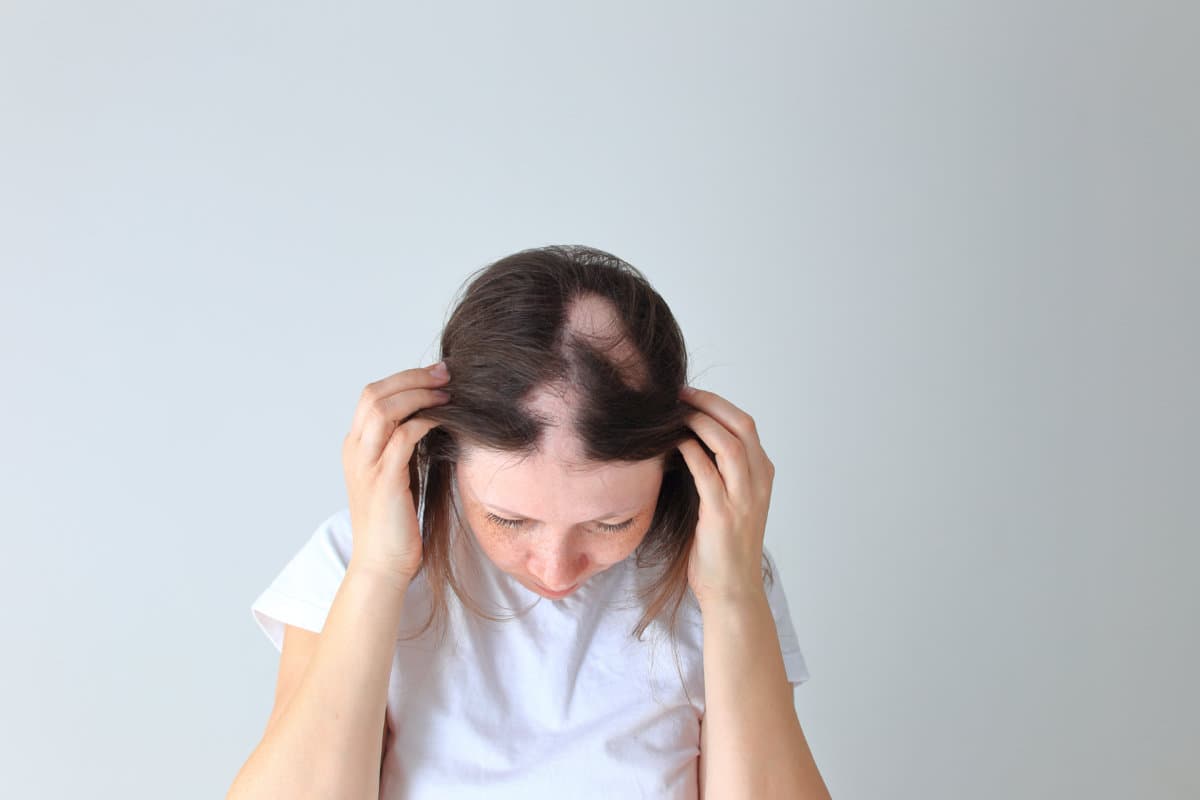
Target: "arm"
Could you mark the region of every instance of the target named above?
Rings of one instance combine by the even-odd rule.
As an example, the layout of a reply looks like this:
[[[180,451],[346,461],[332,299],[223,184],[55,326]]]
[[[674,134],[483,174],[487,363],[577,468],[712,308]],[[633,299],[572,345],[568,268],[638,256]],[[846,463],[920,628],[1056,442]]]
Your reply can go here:
[[[706,709],[701,725],[700,790],[720,800],[829,800],[830,795],[818,771],[796,715],[779,640],[762,574],[765,528],[775,469],[762,446],[754,419],[720,395],[685,386],[680,395],[696,410],[688,415],[688,423],[699,439],[685,438],[678,445],[692,475],[701,501],[688,563],[688,582],[701,608]]]
[[[381,763],[380,731],[384,729],[387,692],[395,644],[408,582],[389,573],[361,567],[352,560],[332,604],[312,660],[286,706],[269,725],[261,741],[239,772],[227,796],[227,800],[248,800],[252,798],[378,798]]]
[[[830,800],[831,796],[817,768],[795,711],[792,688],[787,680],[778,636],[765,591],[715,599],[702,609],[705,712],[701,726],[700,795],[726,800],[749,798],[800,800]]]

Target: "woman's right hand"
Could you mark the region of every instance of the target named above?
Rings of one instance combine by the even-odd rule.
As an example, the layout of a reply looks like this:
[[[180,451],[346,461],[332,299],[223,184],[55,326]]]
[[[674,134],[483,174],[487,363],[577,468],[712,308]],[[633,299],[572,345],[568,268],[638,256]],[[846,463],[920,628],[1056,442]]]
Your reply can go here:
[[[367,385],[361,395],[350,431],[344,439],[342,458],[349,499],[353,542],[351,564],[383,572],[404,581],[410,581],[419,569],[422,558],[422,539],[410,482],[409,463],[416,445],[427,432],[440,424],[423,418],[406,419],[418,409],[438,405],[446,401],[450,396],[436,388],[447,384],[448,377],[431,371],[433,367],[404,370]]]

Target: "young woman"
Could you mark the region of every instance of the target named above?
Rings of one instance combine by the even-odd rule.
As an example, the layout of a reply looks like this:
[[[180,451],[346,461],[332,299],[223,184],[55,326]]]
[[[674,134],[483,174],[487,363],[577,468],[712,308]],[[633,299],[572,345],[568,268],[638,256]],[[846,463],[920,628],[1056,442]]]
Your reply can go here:
[[[230,798],[619,798],[828,798],[795,712],[792,690],[809,677],[771,555],[763,543],[774,471],[749,415],[716,393],[687,389],[686,343],[667,305],[637,269],[603,250],[557,245],[514,253],[471,276],[441,336],[441,362],[433,368],[405,370],[366,386],[342,450],[350,506],[327,518],[251,607],[255,619],[282,654],[274,705],[265,733],[234,781]],[[670,661],[659,650],[664,639],[671,641]]]

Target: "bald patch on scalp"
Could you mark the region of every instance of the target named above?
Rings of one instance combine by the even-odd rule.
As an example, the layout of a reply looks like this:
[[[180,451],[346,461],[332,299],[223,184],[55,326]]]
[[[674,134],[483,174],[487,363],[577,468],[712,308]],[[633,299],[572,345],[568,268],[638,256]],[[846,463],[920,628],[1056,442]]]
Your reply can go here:
[[[586,345],[615,366],[625,385],[635,389],[644,389],[650,380],[645,362],[636,349],[614,303],[607,298],[595,293],[581,294],[570,301],[566,308],[566,319],[559,348],[570,364],[569,342],[573,339]],[[574,419],[581,402],[576,382],[568,379],[540,385],[527,395],[522,406],[546,426],[538,450],[549,455],[570,471],[588,471],[601,466],[584,460],[582,444],[575,432]]]
[[[627,386],[643,390],[648,382],[648,374],[644,361],[630,340],[627,329],[613,302],[607,298],[594,293],[579,295],[568,303],[564,336],[574,336],[584,340],[617,368]]]

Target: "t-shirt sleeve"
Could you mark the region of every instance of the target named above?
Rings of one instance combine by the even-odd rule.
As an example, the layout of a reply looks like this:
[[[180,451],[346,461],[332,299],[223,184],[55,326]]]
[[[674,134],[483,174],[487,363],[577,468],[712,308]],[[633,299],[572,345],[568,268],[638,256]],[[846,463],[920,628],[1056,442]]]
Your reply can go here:
[[[798,686],[810,678],[805,659],[801,651],[798,639],[791,616],[782,581],[782,576],[768,548],[764,545],[763,552],[772,569],[774,581],[767,589],[768,602],[774,618],[784,662],[787,677],[792,686]]]
[[[346,572],[350,557],[352,540],[349,513],[348,507],[332,514],[322,522],[251,605],[252,617],[278,651],[282,651],[285,625],[289,624],[315,632],[320,632]]]

